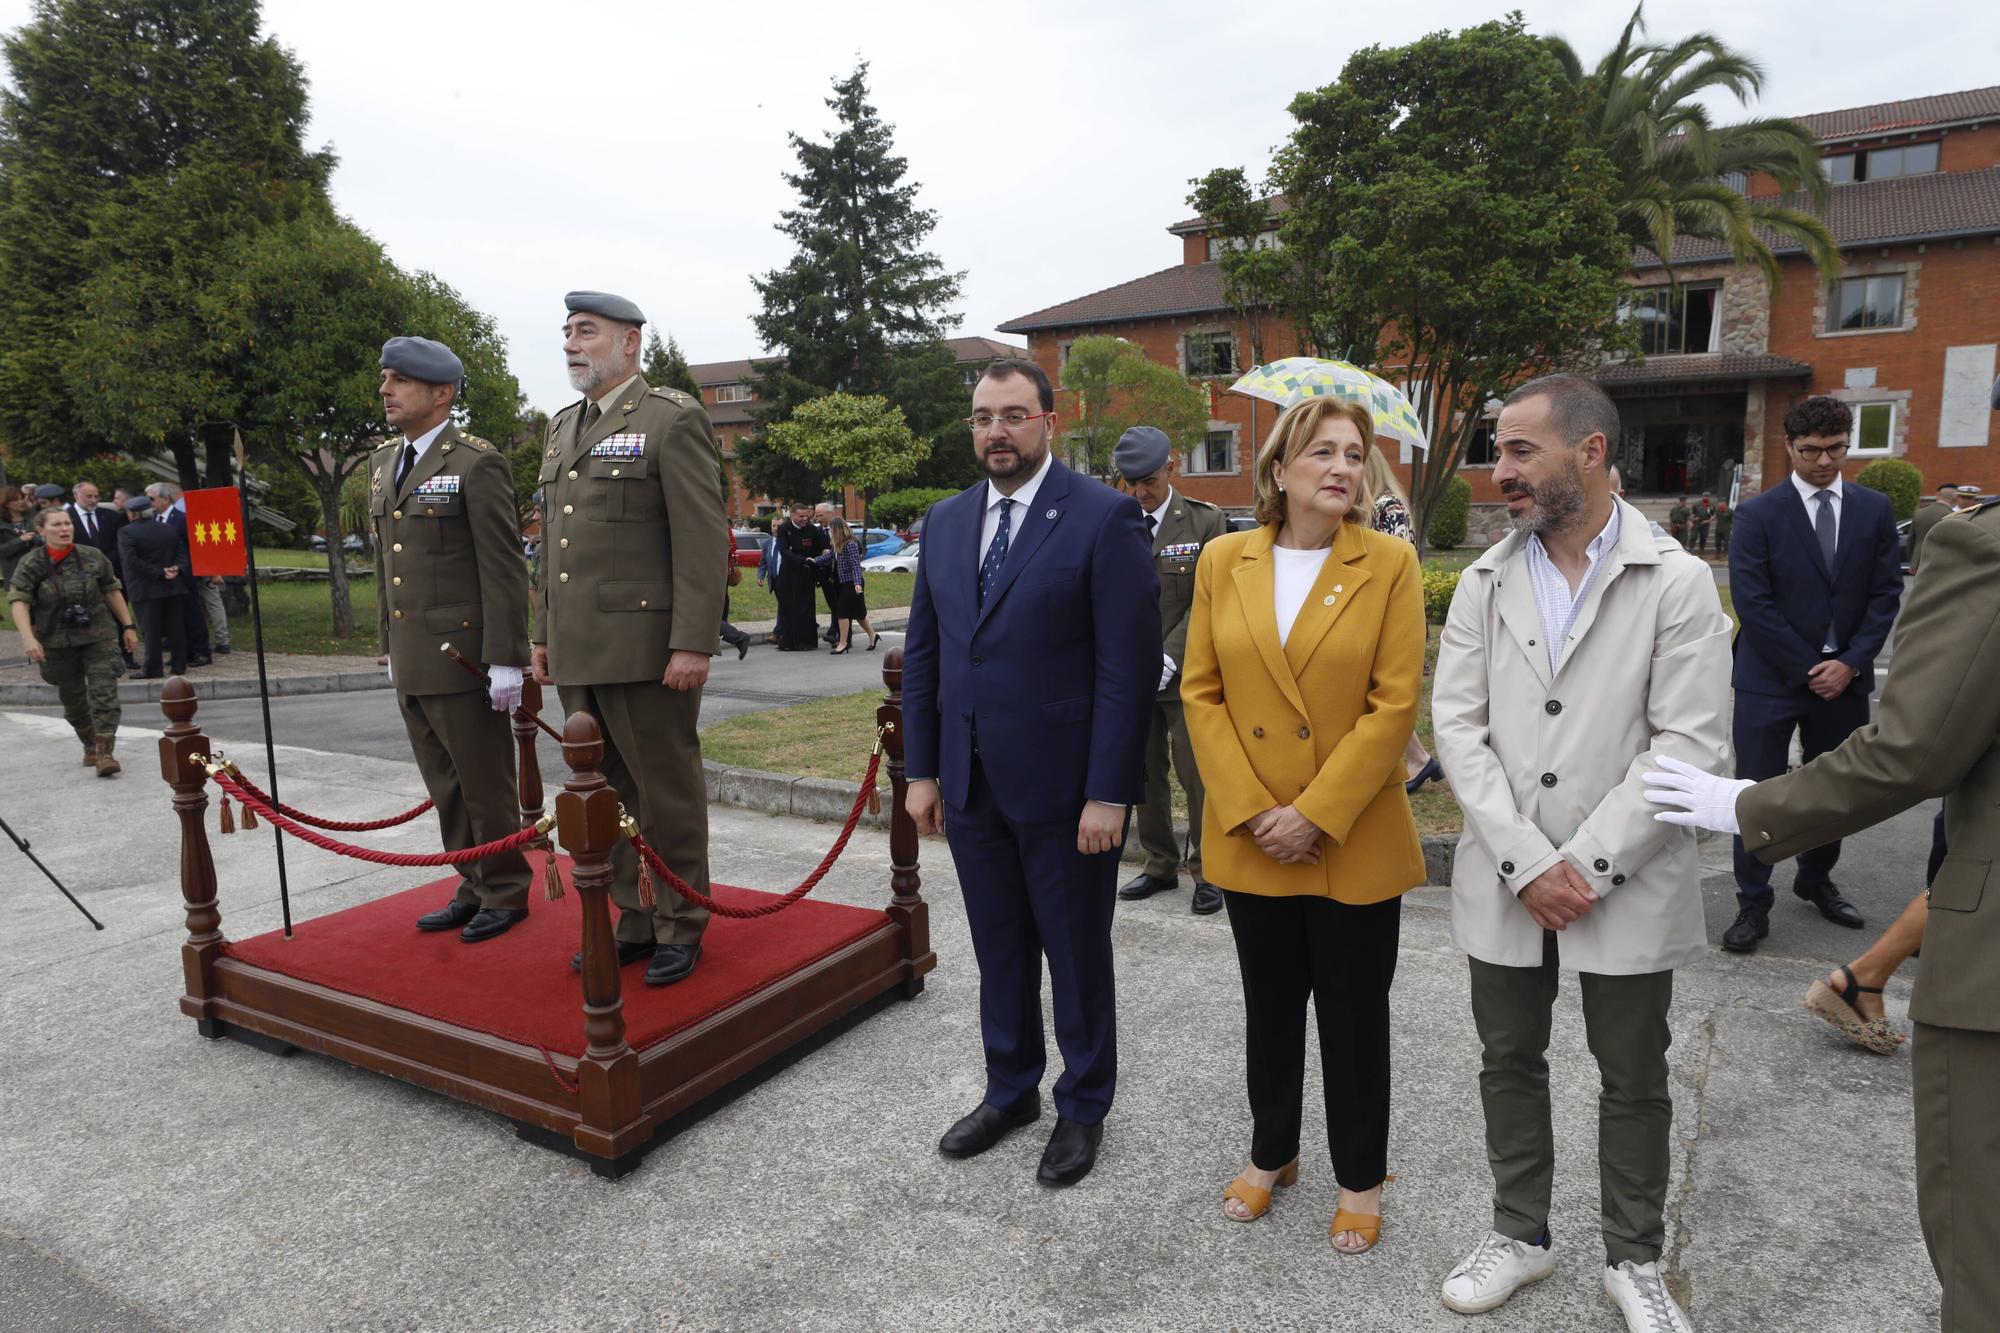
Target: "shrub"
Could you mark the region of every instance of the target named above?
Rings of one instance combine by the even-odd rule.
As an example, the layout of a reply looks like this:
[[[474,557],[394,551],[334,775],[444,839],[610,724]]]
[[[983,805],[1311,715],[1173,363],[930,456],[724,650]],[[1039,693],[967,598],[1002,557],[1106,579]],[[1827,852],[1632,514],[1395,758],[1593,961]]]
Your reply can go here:
[[[1884,494],[1891,500],[1895,515],[1899,520],[1911,518],[1923,496],[1924,486],[1922,474],[1917,467],[1903,459],[1885,458],[1872,461],[1862,468],[1854,479],[1857,484]]]
[[[905,528],[923,514],[934,504],[959,493],[957,490],[945,488],[907,488],[884,493],[874,498],[868,505],[868,514],[871,525],[897,529]]]
[[[1430,516],[1427,545],[1429,549],[1448,550],[1461,545],[1467,537],[1471,488],[1469,482],[1461,476],[1454,476]]]
[[[1442,625],[1446,619],[1461,573],[1459,569],[1443,569],[1425,568],[1422,573],[1422,581],[1426,618],[1430,623]]]

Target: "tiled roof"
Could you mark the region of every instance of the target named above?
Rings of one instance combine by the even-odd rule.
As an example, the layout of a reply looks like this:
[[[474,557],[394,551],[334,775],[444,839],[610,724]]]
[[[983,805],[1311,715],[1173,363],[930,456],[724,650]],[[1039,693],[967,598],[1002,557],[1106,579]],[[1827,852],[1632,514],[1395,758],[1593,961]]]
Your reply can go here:
[[[1601,366],[1592,377],[1608,388],[1630,385],[1765,379],[1801,378],[1811,376],[1812,365],[1790,358],[1764,354],[1712,353],[1652,357],[1642,361],[1618,361]]]
[[[703,387],[747,381],[755,376],[754,363],[747,359],[711,363],[691,364],[689,369],[696,383]]]
[[[2000,85],[1796,117],[1822,141],[1854,138],[1974,120],[2000,119]]]
[[[997,326],[1006,333],[1025,333],[1035,330],[1220,311],[1228,308],[1222,294],[1222,279],[1217,263],[1176,266],[1010,320]]]
[[[1195,217],[1177,223],[1168,228],[1169,232],[1176,235],[1184,235],[1192,232],[1205,230],[1207,224],[1205,218]],[[1288,202],[1282,193],[1269,196],[1263,201],[1266,205],[1267,215],[1273,218],[1281,217],[1288,209]]]
[[[1897,242],[2000,233],[2000,166],[1977,171],[1949,172],[1836,185],[1823,216],[1841,248],[1856,248]],[[1681,238],[1674,247],[1676,264],[1729,258],[1727,245],[1712,240]],[[1768,235],[1764,237],[1778,255],[1801,253],[1801,247],[1792,239]],[[1656,267],[1658,261],[1648,253],[1635,254],[1635,267]],[[1785,201],[1795,207],[1806,207],[1802,198]]]
[[[727,384],[748,382],[756,378],[758,365],[777,358],[759,358],[724,361],[691,365],[689,369],[697,385],[704,387]],[[1028,353],[1025,347],[984,337],[968,336],[943,339],[952,350],[958,362],[981,361],[1005,357],[1025,357]],[[711,418],[719,422],[721,418],[712,413]]]
[[[1028,354],[1028,349],[1022,346],[982,337],[952,337],[944,340],[952,348],[956,360],[960,363],[1002,358],[1025,358]]]

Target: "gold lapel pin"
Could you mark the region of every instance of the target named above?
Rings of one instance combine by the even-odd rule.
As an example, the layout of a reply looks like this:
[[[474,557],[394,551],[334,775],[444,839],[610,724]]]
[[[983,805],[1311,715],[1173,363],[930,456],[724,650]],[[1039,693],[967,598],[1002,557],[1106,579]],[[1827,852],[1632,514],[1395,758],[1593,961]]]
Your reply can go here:
[[[1336,594],[1342,593],[1344,591],[1344,587],[1337,583],[1332,590]]]
[[[627,401],[622,406],[622,411],[629,412],[635,409],[635,401]]]

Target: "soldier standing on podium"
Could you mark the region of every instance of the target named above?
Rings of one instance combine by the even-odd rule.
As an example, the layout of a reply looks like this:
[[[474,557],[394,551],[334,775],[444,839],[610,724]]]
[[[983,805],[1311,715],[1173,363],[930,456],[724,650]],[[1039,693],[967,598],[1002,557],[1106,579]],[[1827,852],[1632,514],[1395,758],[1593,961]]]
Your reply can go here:
[[[542,558],[532,659],[536,680],[557,685],[565,712],[592,714],[603,733],[602,771],[646,839],[675,874],[703,894],[708,890],[707,797],[697,732],[702,687],[719,644],[731,541],[722,501],[718,442],[699,402],[679,390],[649,386],[638,372],[643,314],[631,300],[600,292],[569,292],[563,346],[571,385],[586,396],[551,420],[540,478],[545,495]],[[698,962],[709,913],[660,884],[651,910],[638,902],[638,855],[622,837],[612,853],[612,897],[621,909],[615,932],[620,966],[650,958],[645,983],[662,986],[688,977]]]
[[[1187,795],[1189,815],[1188,868],[1195,882],[1191,911],[1209,915],[1223,908],[1222,892],[1203,878],[1200,842],[1204,790],[1184,722],[1179,680],[1194,592],[1194,572],[1203,546],[1228,532],[1227,518],[1216,506],[1181,496],[1172,486],[1173,467],[1169,437],[1155,427],[1135,426],[1124,432],[1112,456],[1125,491],[1141,504],[1151,532],[1151,549],[1159,580],[1159,610],[1163,634],[1160,688],[1152,706],[1146,754],[1144,801],[1136,813],[1137,837],[1144,856],[1141,873],[1119,888],[1118,897],[1131,902],[1177,886],[1182,853],[1174,835],[1168,761]]]
[[[518,705],[527,656],[528,573],[520,549],[511,469],[486,441],[461,433],[449,418],[463,378],[462,362],[447,346],[422,337],[394,337],[382,347],[380,392],[388,422],[404,436],[379,448],[369,460],[371,521],[377,562],[378,630],[402,717],[448,850],[455,851],[512,836],[521,826],[510,712]],[[514,850],[466,864],[452,901],[416,921],[420,931],[460,930],[460,940],[472,944],[498,936],[525,917],[532,874],[523,853]],[[486,687],[439,651],[448,641],[488,667]]]

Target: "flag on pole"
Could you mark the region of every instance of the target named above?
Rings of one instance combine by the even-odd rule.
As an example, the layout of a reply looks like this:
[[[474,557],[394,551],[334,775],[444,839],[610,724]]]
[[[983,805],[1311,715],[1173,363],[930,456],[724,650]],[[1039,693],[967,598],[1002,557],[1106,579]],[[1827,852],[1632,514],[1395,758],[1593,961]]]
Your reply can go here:
[[[247,539],[240,493],[235,487],[187,491],[184,496],[192,571],[196,577],[221,576],[245,576],[247,569]]]

